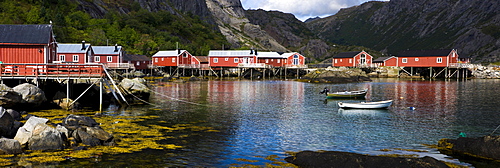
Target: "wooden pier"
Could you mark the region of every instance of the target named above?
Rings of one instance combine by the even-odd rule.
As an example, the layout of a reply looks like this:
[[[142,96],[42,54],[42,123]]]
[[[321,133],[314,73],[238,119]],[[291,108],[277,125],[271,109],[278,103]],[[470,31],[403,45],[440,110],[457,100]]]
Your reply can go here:
[[[128,104],[116,83],[107,71],[105,65],[101,64],[14,64],[2,63],[0,66],[0,79],[3,84],[3,80],[10,80],[14,79],[21,80],[31,80],[38,85],[38,80],[56,80],[61,83],[65,81],[67,82],[66,89],[67,101],[69,101],[70,89],[73,80],[87,79],[96,81],[91,84],[91,86],[99,82],[100,98],[100,111],[102,111],[103,82],[109,88],[118,102]],[[90,89],[90,87],[72,102],[75,102]]]

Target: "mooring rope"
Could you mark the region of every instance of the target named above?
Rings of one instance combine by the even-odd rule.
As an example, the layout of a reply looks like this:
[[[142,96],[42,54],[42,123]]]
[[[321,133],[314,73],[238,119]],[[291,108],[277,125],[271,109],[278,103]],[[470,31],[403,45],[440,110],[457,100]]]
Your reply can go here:
[[[202,104],[193,102],[187,101],[172,97],[166,95],[158,92],[156,92],[148,88],[150,91],[161,96],[166,97],[170,99],[186,103],[197,105],[203,106],[207,106],[206,104]]]
[[[494,131],[490,134],[490,136],[493,135],[493,134],[500,126],[499,124]]]

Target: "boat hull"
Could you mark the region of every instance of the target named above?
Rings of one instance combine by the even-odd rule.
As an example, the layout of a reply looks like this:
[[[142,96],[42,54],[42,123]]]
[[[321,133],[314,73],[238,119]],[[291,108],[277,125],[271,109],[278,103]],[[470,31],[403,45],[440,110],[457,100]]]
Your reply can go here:
[[[366,94],[367,94],[367,90],[361,90],[359,91],[352,91],[338,92],[328,93],[326,97],[326,98],[331,99],[340,99],[357,98],[365,98]]]
[[[388,100],[386,101],[370,102],[352,103],[347,103],[339,102],[338,105],[341,108],[350,108],[367,109],[381,109],[388,108],[391,104],[392,106],[392,100]]]

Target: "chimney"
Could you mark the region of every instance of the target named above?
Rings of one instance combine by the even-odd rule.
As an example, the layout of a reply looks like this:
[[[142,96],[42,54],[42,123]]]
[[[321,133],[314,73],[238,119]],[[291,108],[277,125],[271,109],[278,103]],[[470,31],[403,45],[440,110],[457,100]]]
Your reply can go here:
[[[85,48],[85,41],[82,41],[82,46],[81,50],[85,50],[86,46]]]
[[[257,50],[256,51],[255,49],[254,54],[257,55]]]
[[[115,46],[114,52],[118,52],[118,47],[116,43]]]
[[[178,56],[181,52],[180,49],[177,49],[178,53]]]
[[[253,50],[251,48],[250,52],[250,55],[253,55]]]

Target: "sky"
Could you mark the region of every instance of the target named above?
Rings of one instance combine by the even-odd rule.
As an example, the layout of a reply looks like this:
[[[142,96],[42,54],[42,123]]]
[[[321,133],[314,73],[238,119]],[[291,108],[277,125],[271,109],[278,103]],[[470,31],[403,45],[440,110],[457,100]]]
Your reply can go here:
[[[244,9],[262,9],[268,11],[280,11],[286,13],[290,13],[294,14],[297,19],[304,21],[309,18],[320,17],[322,18],[333,15],[338,12],[341,8],[345,8],[354,6],[359,5],[370,0],[241,0]]]

